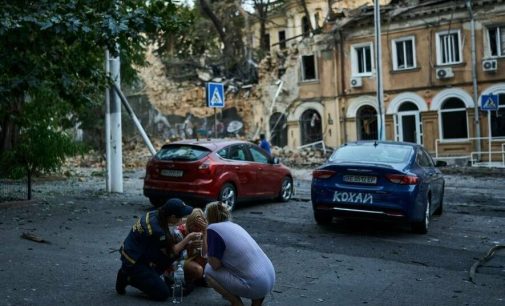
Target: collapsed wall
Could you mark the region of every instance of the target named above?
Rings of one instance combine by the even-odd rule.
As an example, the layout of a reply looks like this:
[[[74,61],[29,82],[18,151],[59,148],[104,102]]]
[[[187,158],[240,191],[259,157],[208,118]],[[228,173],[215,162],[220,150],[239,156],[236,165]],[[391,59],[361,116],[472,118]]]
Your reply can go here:
[[[269,133],[269,117],[275,112],[286,114],[286,110],[298,96],[297,83],[297,55],[295,50],[289,56],[281,53],[266,57],[258,66],[259,84],[237,84],[230,80],[226,80],[199,72],[199,80],[176,81],[171,78],[160,58],[151,49],[147,56],[148,66],[141,68],[139,72],[143,85],[141,91],[147,98],[148,102],[152,107],[147,124],[155,127],[152,131],[153,136],[171,140],[202,137],[239,137],[252,140],[258,138],[259,133]],[[225,107],[217,110],[206,106],[205,81],[221,82],[225,83]]]

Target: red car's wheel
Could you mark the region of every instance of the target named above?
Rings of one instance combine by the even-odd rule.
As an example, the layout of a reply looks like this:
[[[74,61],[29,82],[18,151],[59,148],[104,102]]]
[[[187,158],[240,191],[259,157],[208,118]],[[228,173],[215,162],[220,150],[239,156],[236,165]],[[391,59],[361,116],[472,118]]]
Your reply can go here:
[[[227,183],[222,186],[222,187],[220,191],[218,200],[225,203],[230,211],[234,210],[236,205],[237,196],[235,187],[231,184]]]
[[[293,182],[291,178],[289,177],[285,177],[282,182],[281,187],[281,189],[279,193],[278,200],[282,202],[287,202],[291,199],[293,192]]]

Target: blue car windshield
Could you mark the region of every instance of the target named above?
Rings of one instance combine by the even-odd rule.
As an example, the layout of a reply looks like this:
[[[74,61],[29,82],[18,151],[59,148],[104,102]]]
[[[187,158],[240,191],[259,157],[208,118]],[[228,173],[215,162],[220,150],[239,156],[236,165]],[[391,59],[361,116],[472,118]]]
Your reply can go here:
[[[362,145],[349,145],[342,147],[335,151],[329,159],[332,162],[363,162],[390,163],[406,163],[413,152],[413,148],[409,146],[380,144],[378,145],[368,144],[364,144]]]
[[[157,159],[163,160],[180,161],[195,161],[200,159],[209,154],[211,152],[207,149],[202,147],[187,145],[170,145],[164,147],[155,155]]]

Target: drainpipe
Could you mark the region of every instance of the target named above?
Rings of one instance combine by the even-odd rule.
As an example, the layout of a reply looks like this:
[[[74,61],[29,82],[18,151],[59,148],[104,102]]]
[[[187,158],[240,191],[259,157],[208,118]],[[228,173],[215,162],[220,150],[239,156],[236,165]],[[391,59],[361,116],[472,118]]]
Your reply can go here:
[[[480,161],[481,143],[480,136],[481,138],[480,127],[480,118],[478,102],[478,96],[477,73],[477,67],[475,33],[475,21],[473,12],[472,7],[472,0],[466,0],[466,4],[471,20],[471,49],[472,71],[473,89],[474,111],[475,137],[476,135],[477,140],[475,144],[475,149],[478,154],[478,158]]]
[[[345,100],[347,103],[347,100],[343,98],[346,95],[345,90],[345,83],[346,79],[344,63],[345,63],[344,58],[344,34],[342,30],[338,30],[339,42],[339,61],[340,71],[339,80],[340,88],[339,97],[340,95],[339,101],[340,112],[341,116],[340,117],[340,121],[343,127],[343,132],[341,144],[347,143],[347,141],[346,116],[345,108],[340,103]]]
[[[376,0],[374,2],[374,10],[375,32],[375,45],[376,85],[376,96],[378,105],[378,113],[379,131],[378,140],[385,140],[385,125],[384,104],[384,100],[382,72],[382,57],[381,34],[381,24],[380,5],[380,1]]]

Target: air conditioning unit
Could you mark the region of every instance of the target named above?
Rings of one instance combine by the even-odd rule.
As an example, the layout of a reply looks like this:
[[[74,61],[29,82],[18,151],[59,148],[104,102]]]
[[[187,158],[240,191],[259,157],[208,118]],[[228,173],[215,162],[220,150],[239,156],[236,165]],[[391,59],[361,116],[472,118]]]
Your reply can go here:
[[[483,71],[492,72],[496,71],[497,69],[497,60],[495,59],[488,59],[482,61],[482,67]]]
[[[362,78],[360,77],[354,77],[356,78],[351,78],[350,85],[351,83],[351,87],[356,88],[362,87]]]
[[[436,75],[437,79],[446,79],[454,77],[454,75],[453,71],[451,67],[447,67],[443,68],[437,68],[436,71]]]

